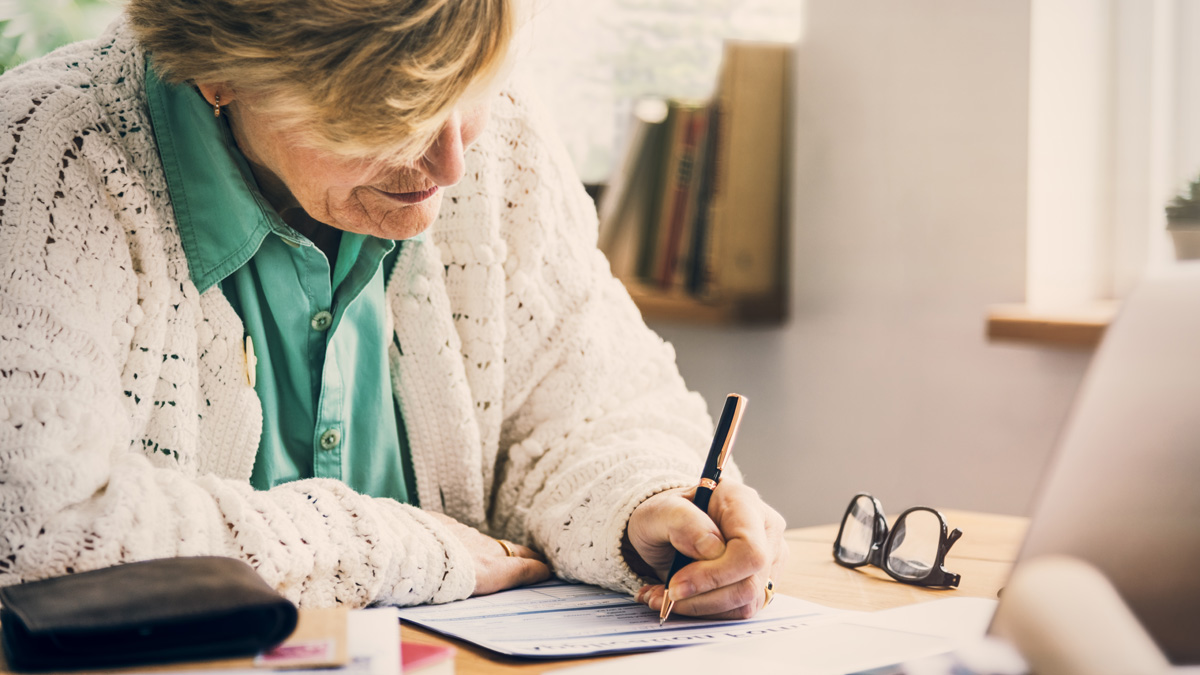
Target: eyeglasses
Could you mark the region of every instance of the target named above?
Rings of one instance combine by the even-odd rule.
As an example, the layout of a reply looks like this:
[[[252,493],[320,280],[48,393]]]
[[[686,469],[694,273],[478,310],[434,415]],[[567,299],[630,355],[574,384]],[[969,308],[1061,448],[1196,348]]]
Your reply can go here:
[[[945,555],[962,535],[960,528],[949,531],[943,515],[930,507],[913,507],[903,512],[897,519],[890,532],[880,501],[868,494],[860,493],[852,499],[843,519],[832,550],[836,563],[854,569],[869,564],[880,568],[897,581],[916,585],[938,587],[958,587],[960,575],[947,572],[944,568]]]

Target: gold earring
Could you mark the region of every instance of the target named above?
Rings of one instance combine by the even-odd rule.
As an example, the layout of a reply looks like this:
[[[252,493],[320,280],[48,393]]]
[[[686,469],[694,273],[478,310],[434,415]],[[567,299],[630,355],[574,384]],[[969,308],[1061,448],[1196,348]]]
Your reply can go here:
[[[220,117],[221,113],[220,99],[219,94],[215,94],[214,111],[214,117]]]

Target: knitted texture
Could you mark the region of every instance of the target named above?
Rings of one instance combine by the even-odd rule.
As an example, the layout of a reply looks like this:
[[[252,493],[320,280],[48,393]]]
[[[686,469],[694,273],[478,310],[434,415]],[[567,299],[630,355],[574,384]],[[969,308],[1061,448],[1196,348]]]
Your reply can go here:
[[[248,483],[262,427],[261,406],[246,378],[242,322],[216,287],[200,295],[190,279],[143,95],[144,55],[120,20],[97,41],[71,45],[0,77],[0,385],[0,585],[157,557],[212,554],[243,558],[284,595],[304,606],[428,603],[466,598],[475,586],[471,555],[447,528],[418,508],[356,494],[338,481],[312,478],[257,492]],[[442,211],[427,240],[406,245],[393,270],[386,296],[397,337],[388,361],[408,434],[421,507],[542,550],[562,577],[633,591],[641,583],[621,558],[620,543],[629,515],[648,495],[693,481],[712,428],[704,403],[683,385],[670,347],[648,329],[595,245],[595,215],[559,144],[543,135],[548,126],[516,86],[496,97],[488,129],[467,152],[467,176],[444,194]]]

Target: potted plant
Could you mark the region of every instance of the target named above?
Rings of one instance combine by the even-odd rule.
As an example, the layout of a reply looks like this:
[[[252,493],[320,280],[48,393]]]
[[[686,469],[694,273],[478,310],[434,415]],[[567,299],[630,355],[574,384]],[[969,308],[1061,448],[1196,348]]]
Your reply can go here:
[[[1167,227],[1173,241],[1177,260],[1200,259],[1200,176],[1191,181],[1185,193],[1176,196],[1166,207]]]

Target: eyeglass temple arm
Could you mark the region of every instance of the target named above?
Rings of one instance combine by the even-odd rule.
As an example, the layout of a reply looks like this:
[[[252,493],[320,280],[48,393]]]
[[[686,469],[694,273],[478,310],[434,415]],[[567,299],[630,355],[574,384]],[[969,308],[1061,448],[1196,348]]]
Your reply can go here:
[[[954,588],[958,587],[961,579],[961,575],[948,572],[944,569],[944,565],[939,567],[943,575],[942,580],[942,584],[947,587]],[[955,543],[962,537],[963,532],[958,528],[954,528],[947,536],[946,543],[943,551],[943,555],[950,550]]]
[[[948,534],[945,549],[947,551],[960,539],[963,533],[959,528],[955,528]]]

